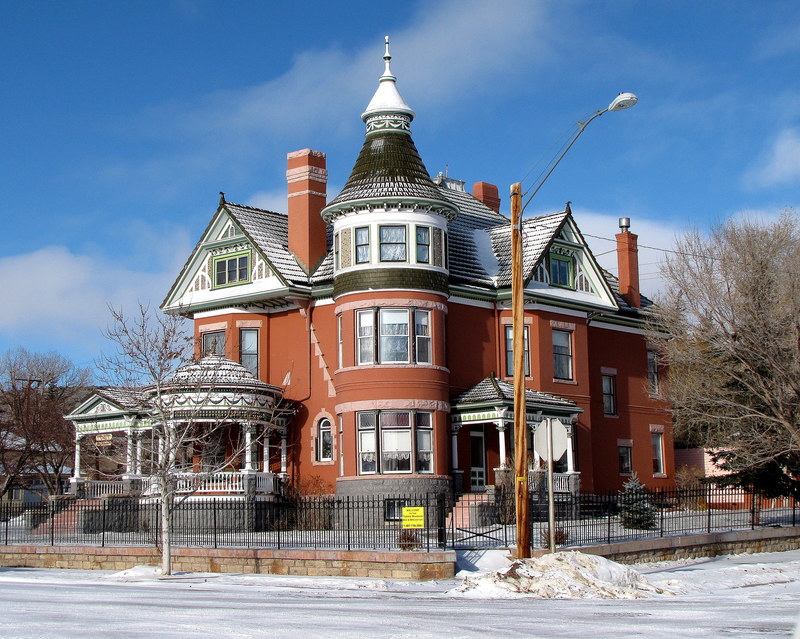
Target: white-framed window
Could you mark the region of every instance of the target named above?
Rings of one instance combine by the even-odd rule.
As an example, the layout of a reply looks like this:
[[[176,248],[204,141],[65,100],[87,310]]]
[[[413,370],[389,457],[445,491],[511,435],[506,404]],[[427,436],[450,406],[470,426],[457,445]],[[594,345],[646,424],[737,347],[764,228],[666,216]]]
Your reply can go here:
[[[384,225],[379,226],[380,262],[405,262],[407,259],[407,241],[406,236],[407,230],[406,226],[400,225]]]
[[[430,227],[426,226],[416,226],[416,261],[419,263],[430,263],[430,252],[431,234]]]
[[[564,380],[573,380],[572,336],[572,332],[554,329],[552,331],[554,366],[554,378]]]
[[[334,270],[337,271],[340,269],[340,233],[335,233],[334,236]]]
[[[550,255],[550,284],[556,286],[573,288],[573,260],[567,257],[553,254]]]
[[[357,227],[354,229],[355,243],[355,264],[370,263],[370,238],[369,227],[366,226],[362,227]]]
[[[315,441],[315,461],[320,462],[332,461],[333,457],[333,434],[331,421],[327,418],[322,418],[317,425],[317,431]]]
[[[359,474],[433,473],[433,449],[432,412],[418,411],[385,410],[387,411],[362,411],[357,413],[357,425],[359,449]]]
[[[375,412],[364,411],[357,413],[357,425],[359,457],[359,474],[364,475],[378,473],[377,454],[377,440],[376,436],[377,416]]]
[[[629,475],[633,473],[632,460],[632,446],[626,445],[618,445],[618,456],[619,474],[624,475]]]
[[[256,377],[258,377],[258,329],[250,328],[242,328],[240,331],[240,363],[252,373]]]
[[[616,375],[603,374],[602,378],[603,413],[606,415],[617,415],[616,379]]]
[[[226,334],[224,330],[222,331],[214,331],[204,332],[202,335],[202,356],[213,355],[225,356],[226,348]]]
[[[513,325],[508,323],[505,327],[505,343],[506,365],[506,377],[513,377],[514,373],[513,335]],[[523,330],[524,362],[524,373],[525,377],[530,377],[530,361],[529,338],[529,325],[524,325]]]
[[[381,308],[379,312],[379,363],[409,363],[409,313],[408,309]]]
[[[421,473],[433,473],[433,448],[432,413],[428,412],[415,412],[416,456],[416,472]]]
[[[373,309],[357,311],[356,315],[357,331],[357,360],[359,365],[372,364],[375,362],[374,351],[374,332],[375,314]]]
[[[222,287],[250,282],[250,274],[249,269],[250,255],[249,251],[215,257],[213,261],[214,281],[214,287]]]
[[[653,475],[660,475],[664,473],[663,454],[663,433],[651,433],[652,454],[653,470]]]
[[[415,309],[414,314],[415,355],[415,361],[418,363],[425,363],[429,364],[432,362],[431,347],[431,342],[430,311]]]
[[[432,345],[431,314],[429,310],[410,308],[381,308],[356,311],[357,361],[359,365],[384,364],[432,363]]]
[[[648,391],[652,394],[658,394],[659,390],[659,368],[658,355],[655,350],[647,350],[647,369]]]
[[[337,316],[337,360],[338,368],[341,368],[343,364],[343,319],[341,314]]]

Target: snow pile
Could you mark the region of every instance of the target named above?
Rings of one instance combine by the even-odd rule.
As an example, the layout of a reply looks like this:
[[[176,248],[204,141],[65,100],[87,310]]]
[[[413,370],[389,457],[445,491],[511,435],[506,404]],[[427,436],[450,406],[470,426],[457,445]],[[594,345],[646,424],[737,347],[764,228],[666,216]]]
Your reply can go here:
[[[461,586],[453,590],[450,594],[474,598],[532,597],[546,599],[630,599],[646,597],[646,593],[665,593],[664,589],[652,585],[636,570],[601,557],[573,551],[548,554],[536,559],[515,560],[508,568],[476,577],[467,577]]]
[[[162,569],[159,567],[143,565],[139,565],[131,568],[108,575],[107,576],[108,579],[120,581],[139,581],[145,579],[155,579],[161,577],[162,573]]]

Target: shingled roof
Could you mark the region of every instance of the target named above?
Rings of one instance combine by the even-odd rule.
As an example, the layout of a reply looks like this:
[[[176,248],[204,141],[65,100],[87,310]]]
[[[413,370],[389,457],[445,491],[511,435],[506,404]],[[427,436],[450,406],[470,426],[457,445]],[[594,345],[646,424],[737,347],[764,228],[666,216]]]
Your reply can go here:
[[[267,258],[284,280],[297,284],[309,284],[309,279],[308,275],[288,249],[288,217],[282,214],[235,203],[225,202],[224,207],[230,214],[246,235]]]
[[[451,405],[455,408],[464,408],[471,405],[508,404],[514,402],[514,388],[512,384],[490,375],[468,390],[453,399]],[[526,403],[530,406],[544,406],[561,409],[579,411],[576,403],[568,399],[534,390],[525,389]]]
[[[380,132],[367,136],[348,180],[340,194],[328,204],[327,208],[335,207],[341,203],[356,204],[360,201],[395,199],[420,199],[449,202],[432,181],[410,135],[396,132]]]

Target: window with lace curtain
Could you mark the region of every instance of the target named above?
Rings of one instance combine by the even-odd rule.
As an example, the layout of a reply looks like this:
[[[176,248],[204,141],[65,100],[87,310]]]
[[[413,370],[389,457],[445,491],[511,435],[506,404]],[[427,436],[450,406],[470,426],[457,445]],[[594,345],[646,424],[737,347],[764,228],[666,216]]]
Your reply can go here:
[[[364,411],[357,413],[359,453],[359,474],[428,473],[433,472],[433,462],[432,413],[412,411]]]
[[[407,258],[406,231],[406,226],[387,226],[379,226],[380,254],[380,262],[405,262]]]
[[[375,308],[356,312],[357,361],[358,365],[379,364],[407,364],[411,363],[426,364],[432,363],[431,318],[429,310],[402,308]]]

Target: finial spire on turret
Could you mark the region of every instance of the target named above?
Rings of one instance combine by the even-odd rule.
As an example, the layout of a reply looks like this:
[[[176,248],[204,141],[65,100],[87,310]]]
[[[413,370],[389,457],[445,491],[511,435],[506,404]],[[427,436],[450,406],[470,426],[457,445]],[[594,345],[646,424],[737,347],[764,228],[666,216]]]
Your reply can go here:
[[[362,117],[366,121],[373,116],[378,116],[383,119],[390,117],[395,119],[400,118],[404,123],[399,125],[393,124],[391,128],[407,131],[409,122],[414,118],[414,112],[400,95],[396,87],[396,78],[392,73],[390,66],[391,58],[389,47],[389,38],[388,34],[385,38],[385,52],[383,57],[385,65],[384,73],[379,79],[379,86]],[[368,132],[373,129],[382,127],[368,128]]]
[[[384,74],[382,77],[394,77],[391,72],[390,67],[391,55],[389,49],[389,35],[385,35],[385,52],[384,56],[385,66]]]

